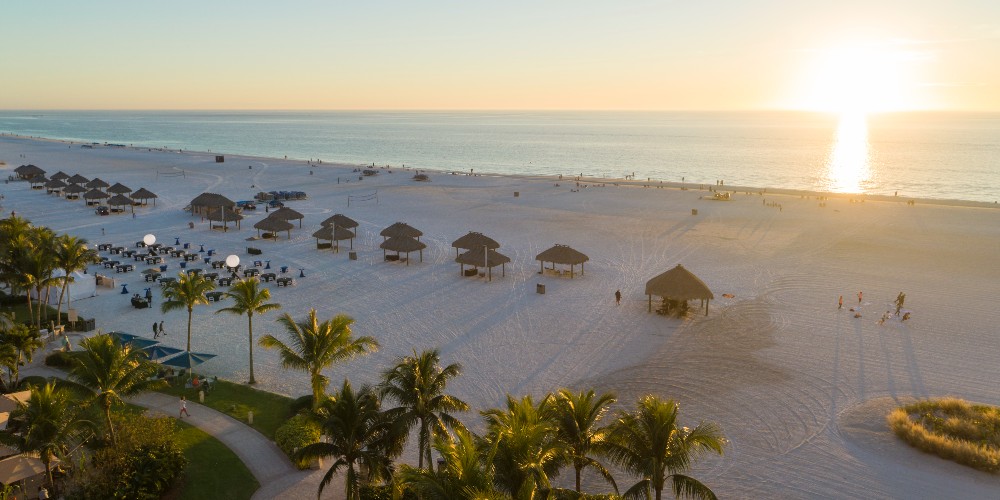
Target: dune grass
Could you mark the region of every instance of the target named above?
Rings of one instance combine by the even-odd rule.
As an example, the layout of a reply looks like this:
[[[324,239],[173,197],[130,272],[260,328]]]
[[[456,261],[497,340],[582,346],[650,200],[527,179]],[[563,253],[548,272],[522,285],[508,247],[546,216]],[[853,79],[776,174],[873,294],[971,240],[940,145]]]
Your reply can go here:
[[[973,405],[956,397],[922,401],[895,409],[887,416],[887,422],[894,433],[910,445],[921,450],[961,464],[992,473],[1000,472],[1000,408],[983,405]]]
[[[246,424],[249,410],[253,412],[254,420],[251,427],[273,440],[276,430],[293,415],[292,407],[293,399],[276,394],[254,389],[245,385],[219,380],[210,392],[206,394],[204,404],[209,407],[226,414]],[[186,388],[181,385],[172,385],[160,391],[178,397],[185,396],[192,401],[198,401],[198,390],[193,388]]]

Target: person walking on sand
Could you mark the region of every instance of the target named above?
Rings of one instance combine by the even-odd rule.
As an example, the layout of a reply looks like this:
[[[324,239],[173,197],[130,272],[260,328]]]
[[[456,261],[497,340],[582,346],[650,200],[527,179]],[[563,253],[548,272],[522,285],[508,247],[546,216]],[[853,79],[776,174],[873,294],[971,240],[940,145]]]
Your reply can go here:
[[[616,305],[620,305],[620,303],[622,295],[619,288],[615,293]]]
[[[157,322],[154,321],[153,324],[152,328],[154,337],[152,338],[157,339],[159,336],[160,331],[159,331]]]
[[[179,418],[183,418],[184,414],[190,417],[190,415],[187,409],[186,400],[185,396],[181,396],[180,401],[180,407]]]
[[[843,295],[841,295],[839,296],[838,305],[838,310],[843,308]]]
[[[863,293],[864,292],[860,291],[858,293],[858,304],[860,305],[862,303]]]
[[[159,331],[161,336],[166,336],[164,325],[164,323],[162,320],[159,324]]]

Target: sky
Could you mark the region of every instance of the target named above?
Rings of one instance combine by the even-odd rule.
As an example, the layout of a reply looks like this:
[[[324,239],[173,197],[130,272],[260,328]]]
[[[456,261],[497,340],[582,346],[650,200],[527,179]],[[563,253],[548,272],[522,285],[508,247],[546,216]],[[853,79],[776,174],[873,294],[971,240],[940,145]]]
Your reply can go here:
[[[86,1],[3,1],[4,41],[0,49],[0,109],[145,109],[612,110],[726,110],[805,109],[833,111],[954,110],[1000,112],[1000,0],[926,0],[589,1],[287,1]]]

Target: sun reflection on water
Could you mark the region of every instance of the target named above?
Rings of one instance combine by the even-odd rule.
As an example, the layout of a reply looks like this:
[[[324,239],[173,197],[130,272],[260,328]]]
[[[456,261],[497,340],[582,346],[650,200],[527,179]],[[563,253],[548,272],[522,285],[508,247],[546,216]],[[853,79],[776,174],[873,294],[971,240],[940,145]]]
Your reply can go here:
[[[840,116],[836,141],[828,159],[827,183],[831,191],[845,193],[858,193],[863,191],[863,184],[870,180],[871,172],[867,119],[865,113],[847,113]]]

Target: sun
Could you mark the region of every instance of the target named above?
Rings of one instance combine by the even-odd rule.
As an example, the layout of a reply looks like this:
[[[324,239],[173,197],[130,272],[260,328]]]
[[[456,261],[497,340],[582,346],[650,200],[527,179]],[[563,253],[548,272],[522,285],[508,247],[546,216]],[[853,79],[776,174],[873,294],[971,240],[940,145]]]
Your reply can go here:
[[[915,58],[913,54],[890,46],[869,44],[846,46],[820,51],[810,51],[815,57],[810,61],[807,80],[799,108],[803,109],[855,115],[876,112],[910,110],[919,108],[912,94],[913,85],[911,71]]]

